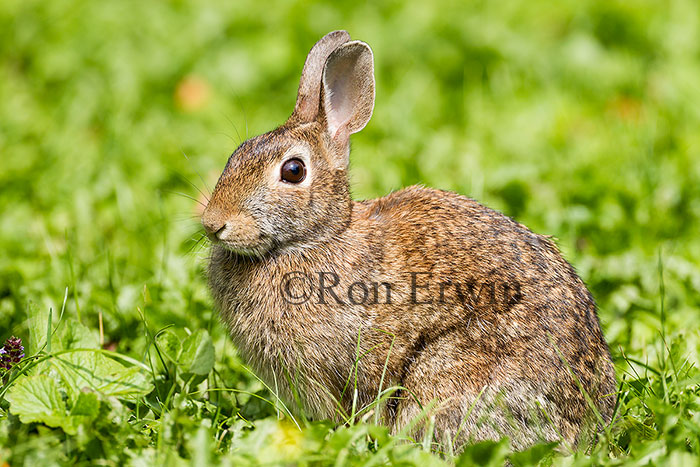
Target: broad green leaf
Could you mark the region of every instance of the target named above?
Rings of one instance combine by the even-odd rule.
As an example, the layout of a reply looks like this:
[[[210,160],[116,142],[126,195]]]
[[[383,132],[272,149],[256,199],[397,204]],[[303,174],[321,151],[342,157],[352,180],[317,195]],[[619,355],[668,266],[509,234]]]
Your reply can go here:
[[[84,417],[88,419],[95,419],[99,413],[99,400],[97,394],[92,392],[82,392],[71,409],[70,414],[71,416]]]
[[[507,438],[504,438],[499,441],[487,440],[483,441],[467,446],[455,464],[459,467],[466,466],[498,466],[503,465],[509,450],[509,442]]]
[[[98,352],[99,344],[96,332],[73,319],[64,318],[61,330],[52,336],[52,352],[75,349],[95,349],[96,351],[79,350],[58,355],[43,362],[35,367],[34,374],[52,375],[60,378],[71,401],[77,402],[82,391],[86,388],[107,396],[131,397],[135,395],[146,394],[152,390],[152,386],[141,370],[135,367],[126,367],[117,361]],[[48,313],[37,309],[31,321],[30,328],[33,345],[43,346],[46,339],[46,332],[48,320]]]
[[[23,423],[42,423],[53,428],[61,428],[68,434],[72,435],[76,434],[79,426],[93,421],[99,413],[99,401],[96,393],[81,393],[69,413],[68,412],[59,387],[54,379],[46,375],[41,374],[20,379],[10,390],[6,397],[10,404],[10,411],[19,417]]]
[[[98,388],[99,392],[106,395],[122,397],[141,395],[145,395],[149,393],[153,390],[153,386],[148,377],[139,367],[125,367],[117,363],[120,367],[115,369],[111,376],[113,380]],[[105,359],[115,363],[112,359]]]
[[[177,363],[179,355],[182,350],[182,344],[176,334],[169,330],[165,330],[159,334],[156,339],[156,343],[161,353],[174,363]]]
[[[213,369],[215,358],[215,353],[213,344],[209,333],[203,329],[199,329],[185,339],[178,361],[184,372],[199,375],[206,375]]]
[[[61,426],[66,433],[71,434],[76,434],[80,425],[87,425],[93,422],[97,417],[99,413],[99,407],[100,403],[97,394],[93,393],[81,393],[76,402],[70,411],[70,413],[66,415],[63,423]]]
[[[88,351],[77,351],[58,356],[51,360],[54,368],[58,371],[68,390],[72,400],[75,400],[85,387],[106,396],[127,396],[148,394],[152,389],[152,385],[140,369],[136,367],[126,367],[118,362],[98,352]]]
[[[74,319],[65,319],[60,332],[59,331],[60,342],[59,344],[61,349],[76,349],[80,348],[99,349],[99,341],[97,333]],[[57,350],[55,347],[53,351]]]
[[[19,379],[8,392],[5,397],[10,402],[10,412],[18,416],[23,423],[40,422],[52,427],[59,427],[65,425],[66,405],[61,396],[60,388],[54,379],[46,375],[42,374]]]
[[[547,443],[537,444],[525,450],[511,454],[509,458],[512,464],[517,467],[531,465],[536,465],[543,459],[548,456],[552,456],[559,443],[557,442]]]

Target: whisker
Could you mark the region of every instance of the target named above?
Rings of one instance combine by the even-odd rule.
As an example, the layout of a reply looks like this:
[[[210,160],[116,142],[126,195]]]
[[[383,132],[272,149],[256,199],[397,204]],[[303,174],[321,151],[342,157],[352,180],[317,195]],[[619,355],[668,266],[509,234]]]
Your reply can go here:
[[[225,136],[230,139],[235,146],[237,146],[240,144],[239,142],[235,140],[236,139],[227,133],[221,132],[217,132],[213,134],[220,135],[221,135]]]
[[[199,248],[199,251],[209,246],[211,242],[210,241],[206,236],[205,234],[195,245],[196,248]]]
[[[245,109],[245,108],[239,95],[233,88],[233,87],[229,82],[229,85],[230,91],[233,96],[236,103],[240,108],[242,112],[244,117],[245,131],[245,138],[248,139],[249,132],[248,130],[248,126],[247,115]]]
[[[247,115],[245,109],[245,108],[241,102],[240,103],[240,99],[237,99],[240,104],[242,112],[243,112],[244,118],[245,129],[246,139],[248,139],[249,135],[247,119]]]
[[[172,191],[168,190],[165,190],[166,193],[176,194],[182,196],[191,200],[194,201],[199,204],[203,207],[206,208],[207,206],[200,201],[186,194],[179,192]]]
[[[184,151],[182,153],[183,155],[190,164],[190,165],[199,178],[202,182],[204,186],[205,189],[211,194],[212,190],[208,187],[206,182],[199,172],[200,171],[197,171],[193,164],[191,160]]]
[[[184,222],[190,223],[199,219],[200,219],[200,216],[186,216],[184,217],[177,217],[173,219],[173,222],[182,223],[186,223]]]
[[[189,242],[192,242],[192,244],[188,250],[187,255],[191,254],[196,253],[196,249],[197,250],[205,244],[206,244],[207,238],[206,234],[202,233],[201,233],[198,239],[194,241],[194,237],[190,237]]]
[[[197,190],[207,201],[208,202],[210,201],[209,197],[198,187],[187,178],[181,173],[179,171],[175,170],[173,171],[181,178]]]
[[[224,116],[228,121],[234,129],[234,130],[236,133],[239,140],[240,141],[236,144],[240,144],[242,141],[242,140],[236,126],[230,118],[225,114],[223,114]]]

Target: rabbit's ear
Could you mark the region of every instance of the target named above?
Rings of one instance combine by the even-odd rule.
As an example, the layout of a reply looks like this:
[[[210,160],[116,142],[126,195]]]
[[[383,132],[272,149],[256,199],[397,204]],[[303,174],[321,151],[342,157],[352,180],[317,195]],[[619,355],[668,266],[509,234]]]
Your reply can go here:
[[[318,116],[322,74],[327,60],[330,54],[344,43],[350,41],[350,36],[346,31],[338,30],[329,33],[319,40],[310,51],[306,59],[303,69],[293,116],[302,122],[308,123],[314,121]]]
[[[322,107],[328,132],[335,142],[341,147],[347,146],[350,134],[360,131],[370,120],[373,110],[375,94],[375,87],[372,51],[366,43],[359,41],[351,41],[340,46],[331,53],[324,67],[322,80],[323,98]]]

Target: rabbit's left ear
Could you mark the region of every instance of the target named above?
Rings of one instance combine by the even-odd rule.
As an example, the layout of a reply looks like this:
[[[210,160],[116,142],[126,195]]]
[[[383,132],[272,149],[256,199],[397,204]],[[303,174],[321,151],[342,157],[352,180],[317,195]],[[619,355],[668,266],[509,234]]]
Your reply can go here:
[[[317,42],[310,51],[306,59],[301,76],[295,107],[292,118],[304,123],[308,123],[313,121],[317,118],[320,106],[321,83],[323,70],[330,54],[344,43],[350,41],[350,35],[345,31],[339,30],[328,33]]]
[[[359,131],[367,124],[371,117],[373,110],[375,95],[375,86],[372,51],[366,43],[359,41],[350,41],[335,49],[329,56],[324,68],[322,78],[322,90],[321,105],[327,131],[339,148],[345,148],[349,142],[349,135]]]

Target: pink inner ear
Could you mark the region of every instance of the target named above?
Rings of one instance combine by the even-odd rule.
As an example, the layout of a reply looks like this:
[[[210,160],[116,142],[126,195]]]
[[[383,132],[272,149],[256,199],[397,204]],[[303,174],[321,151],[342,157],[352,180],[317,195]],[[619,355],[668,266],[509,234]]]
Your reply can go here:
[[[334,139],[339,132],[347,136],[360,130],[364,127],[371,117],[374,101],[374,85],[372,53],[367,45],[359,41],[353,41],[345,44],[334,51],[329,57],[323,73],[323,98],[324,113],[328,132]]]
[[[356,95],[356,90],[352,82],[354,78],[353,69],[355,62],[354,60],[344,60],[327,73],[327,89],[329,90],[327,116],[329,129],[332,136],[336,133],[338,129],[349,122],[353,115]]]

